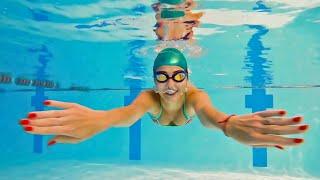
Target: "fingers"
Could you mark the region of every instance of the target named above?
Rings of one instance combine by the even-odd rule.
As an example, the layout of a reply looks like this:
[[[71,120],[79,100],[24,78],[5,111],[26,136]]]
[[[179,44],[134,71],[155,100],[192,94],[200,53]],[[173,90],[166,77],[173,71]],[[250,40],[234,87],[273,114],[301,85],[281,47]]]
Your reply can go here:
[[[299,116],[291,118],[265,118],[261,119],[262,124],[267,125],[293,125],[298,124],[303,121],[303,117]]]
[[[281,150],[285,150],[286,149],[282,146],[278,145],[254,145],[253,147],[257,148],[262,147],[263,148],[267,147],[276,148]]]
[[[52,100],[47,100],[43,103],[47,106],[54,107],[56,107],[64,109],[72,108],[72,107],[76,106],[76,103],[65,102]]]
[[[28,118],[33,120],[35,119],[52,118],[57,118],[61,117],[66,116],[68,111],[66,110],[49,110],[47,111],[43,111],[31,112],[28,114]]]
[[[64,135],[74,137],[71,133],[73,132],[75,128],[68,126],[58,126],[42,127],[26,125],[27,126],[23,126],[23,127],[25,131],[26,132],[30,134],[48,135]],[[77,138],[76,136],[75,138]]]
[[[259,145],[261,146],[267,144],[267,145],[276,146],[274,145],[283,146],[292,146],[301,145],[304,141],[304,139],[296,138],[290,138],[273,135],[271,135],[257,134],[259,133],[255,134],[255,141],[257,142],[252,142],[253,145]]]
[[[294,126],[288,126],[270,125],[263,125],[263,126],[259,128],[259,131],[264,134],[269,134],[284,135],[295,134],[302,133],[306,132],[309,128],[309,126],[308,125]]]
[[[254,115],[257,115],[262,117],[266,117],[279,116],[284,116],[287,112],[284,110],[265,110],[267,111],[263,111],[255,112]]]
[[[67,121],[65,117],[61,117],[63,118],[47,118],[34,120],[24,119],[20,121],[20,124],[23,125],[35,126],[44,127],[55,126],[59,126],[66,125],[67,123]]]
[[[50,140],[48,142],[48,146],[49,146],[53,145],[57,143],[61,143],[76,144],[82,141],[82,139],[71,137],[69,136],[60,135],[56,136]]]
[[[74,103],[65,102],[50,100],[43,101],[45,102],[43,103],[47,106],[55,107],[65,109],[67,110],[52,110],[44,111],[30,112],[27,117],[31,119],[35,119],[50,118],[56,118],[65,116],[68,111],[67,109],[78,107],[78,108],[82,106],[77,105],[79,104]]]

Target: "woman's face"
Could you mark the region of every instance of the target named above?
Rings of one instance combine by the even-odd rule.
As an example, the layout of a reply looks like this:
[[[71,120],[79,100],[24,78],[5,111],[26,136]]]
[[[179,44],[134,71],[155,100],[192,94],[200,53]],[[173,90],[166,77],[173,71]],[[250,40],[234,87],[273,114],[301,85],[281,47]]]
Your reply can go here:
[[[157,89],[158,90],[161,97],[169,101],[173,101],[177,100],[183,96],[186,91],[188,79],[186,76],[185,79],[181,82],[177,82],[172,79],[172,78],[167,80],[166,82],[161,83],[154,79],[155,84]],[[175,72],[183,70],[181,67],[177,66],[161,66],[155,71],[157,72],[162,71],[169,75],[169,77],[173,77],[172,76]]]

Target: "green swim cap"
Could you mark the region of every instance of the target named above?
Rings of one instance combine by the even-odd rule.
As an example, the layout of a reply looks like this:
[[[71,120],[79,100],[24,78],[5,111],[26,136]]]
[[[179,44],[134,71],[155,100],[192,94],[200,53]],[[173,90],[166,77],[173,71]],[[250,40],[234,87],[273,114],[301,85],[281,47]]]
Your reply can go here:
[[[180,4],[184,2],[184,0],[159,0],[160,3],[163,3],[175,5]]]
[[[161,14],[161,18],[179,18],[185,16],[185,12],[181,10],[175,10],[167,8],[163,9],[162,8]]]
[[[167,48],[163,50],[162,50],[157,56],[154,62],[153,69],[153,73],[155,74],[157,68],[158,68],[161,66],[166,66],[164,65],[171,66],[178,66],[182,68],[187,72],[187,62],[185,57],[178,49],[174,48]]]

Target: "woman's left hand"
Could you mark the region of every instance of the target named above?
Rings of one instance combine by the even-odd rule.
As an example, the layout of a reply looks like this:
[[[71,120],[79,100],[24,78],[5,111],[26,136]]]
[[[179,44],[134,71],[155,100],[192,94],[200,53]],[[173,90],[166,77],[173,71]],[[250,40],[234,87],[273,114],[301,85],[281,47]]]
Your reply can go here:
[[[283,110],[267,110],[265,111],[258,112],[251,114],[245,115],[233,116],[224,124],[225,128],[225,133],[229,136],[233,138],[242,143],[253,146],[274,147],[281,149],[284,149],[284,146],[292,146],[299,145],[303,143],[304,139],[298,138],[289,138],[278,135],[284,135],[304,133],[309,129],[309,125],[305,125],[293,126],[302,122],[303,117],[299,116],[290,118],[283,117],[287,112]]]

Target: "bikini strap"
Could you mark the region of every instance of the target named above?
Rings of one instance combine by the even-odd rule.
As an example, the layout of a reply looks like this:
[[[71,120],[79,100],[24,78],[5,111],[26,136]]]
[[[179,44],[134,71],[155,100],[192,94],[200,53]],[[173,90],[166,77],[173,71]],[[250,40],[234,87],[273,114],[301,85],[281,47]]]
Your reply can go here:
[[[161,102],[161,100],[159,100],[160,106],[160,111],[157,117],[157,119],[158,121],[160,117],[161,117],[163,109]],[[158,122],[159,124],[159,121]]]
[[[185,106],[186,100],[186,93],[185,93],[183,107],[183,113],[187,121],[187,124],[190,120],[190,117],[187,112],[186,109],[186,104]]]
[[[163,108],[161,103],[161,99],[159,99],[160,107],[160,111],[157,116],[154,117],[154,121],[155,119],[156,121],[160,126],[159,118],[160,119],[162,114]]]

